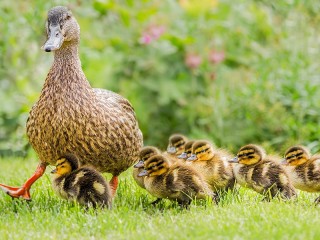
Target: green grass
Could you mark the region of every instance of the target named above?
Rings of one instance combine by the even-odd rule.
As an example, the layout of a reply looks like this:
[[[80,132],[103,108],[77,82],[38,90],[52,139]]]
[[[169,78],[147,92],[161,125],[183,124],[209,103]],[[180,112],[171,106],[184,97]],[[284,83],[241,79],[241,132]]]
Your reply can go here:
[[[49,167],[45,175],[35,183],[32,189],[32,201],[28,202],[18,199],[13,200],[5,194],[0,194],[0,239],[7,239],[156,239],[290,239],[316,239],[320,237],[320,207],[313,207],[313,201],[318,195],[300,192],[298,200],[286,202],[275,200],[268,202],[261,202],[261,196],[247,189],[240,189],[238,196],[228,194],[220,205],[216,206],[206,202],[192,203],[189,210],[181,209],[173,203],[166,201],[156,206],[149,205],[155,199],[145,191],[137,186],[131,176],[131,169],[121,175],[119,188],[112,210],[99,210],[95,211],[91,209],[87,211],[78,205],[61,199],[55,195],[51,187]],[[32,174],[37,164],[36,160],[30,158],[26,159],[14,158],[1,158],[0,163],[0,183],[19,185]],[[111,176],[106,176],[109,180]]]

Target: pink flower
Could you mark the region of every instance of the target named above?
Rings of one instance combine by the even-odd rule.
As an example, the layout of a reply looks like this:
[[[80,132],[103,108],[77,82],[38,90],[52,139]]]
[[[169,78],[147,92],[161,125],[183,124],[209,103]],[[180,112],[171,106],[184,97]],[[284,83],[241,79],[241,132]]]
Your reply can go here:
[[[225,59],[225,53],[222,51],[219,52],[219,51],[212,50],[209,55],[209,61],[215,64],[217,64],[221,62]]]
[[[165,27],[163,26],[159,26],[153,25],[155,26],[151,26],[144,31],[141,38],[139,40],[140,43],[145,45],[149,44],[153,41],[157,40],[165,31]]]
[[[200,56],[195,54],[189,53],[191,54],[188,54],[185,58],[185,62],[186,66],[190,68],[190,69],[194,69],[198,67],[201,64],[202,60]]]
[[[149,31],[155,41],[157,39],[165,32],[165,27],[163,26],[152,26],[149,30]]]
[[[152,38],[149,34],[145,33],[144,33],[140,39],[139,38],[139,42],[142,44],[145,44],[146,45],[151,43],[152,42]]]

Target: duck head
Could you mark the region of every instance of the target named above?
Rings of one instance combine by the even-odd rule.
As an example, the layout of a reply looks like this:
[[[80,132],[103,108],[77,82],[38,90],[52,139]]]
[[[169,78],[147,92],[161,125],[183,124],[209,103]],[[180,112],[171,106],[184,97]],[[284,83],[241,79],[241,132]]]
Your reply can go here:
[[[134,168],[143,168],[144,166],[144,162],[149,159],[149,158],[153,156],[161,153],[159,149],[155,147],[151,146],[145,146],[140,150],[139,157],[140,159],[138,163],[134,165]]]
[[[140,172],[138,176],[158,176],[163,174],[169,170],[170,164],[169,162],[164,156],[160,155],[155,155],[148,159],[144,164],[144,170],[141,172]]]
[[[284,159],[282,162],[283,164],[293,166],[297,166],[302,164],[308,161],[311,157],[310,150],[303,146],[294,146],[292,147],[291,147],[285,152]]]
[[[233,159],[228,162],[238,163],[246,165],[251,165],[257,163],[265,158],[266,154],[264,149],[258,145],[251,144],[241,147],[237,154],[237,156]]]
[[[169,137],[169,143],[167,148],[167,152],[171,154],[177,155],[182,153],[184,151],[184,147],[187,141],[187,137],[181,134],[174,134]]]
[[[76,156],[71,154],[67,154],[61,158],[57,160],[56,167],[55,169],[50,172],[53,174],[60,175],[64,175],[68,174],[73,171],[79,168],[79,162]]]
[[[80,29],[79,25],[76,20],[73,16],[70,10],[65,7],[61,6],[57,6],[49,10],[46,24],[47,40],[42,47],[43,51],[49,52],[57,50],[61,48],[64,44],[66,45],[69,43],[74,43],[78,44],[80,37]]]
[[[194,160],[201,161],[206,161],[212,159],[214,155],[214,150],[212,144],[207,141],[201,140],[199,141],[197,141],[192,144],[192,152],[190,156],[190,157],[187,158],[188,161],[196,161]]]
[[[181,159],[186,159],[191,156],[192,150],[192,146],[195,141],[191,140],[192,141],[189,141],[185,144],[184,149],[184,150],[180,155],[176,156]]]

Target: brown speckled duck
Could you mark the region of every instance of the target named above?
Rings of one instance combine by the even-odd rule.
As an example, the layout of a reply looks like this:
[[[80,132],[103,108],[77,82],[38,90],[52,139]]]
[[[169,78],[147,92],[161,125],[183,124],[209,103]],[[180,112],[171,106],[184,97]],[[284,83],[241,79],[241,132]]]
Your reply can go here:
[[[303,191],[312,192],[320,192],[320,154],[311,155],[310,151],[306,146],[297,145],[290,148],[286,150],[284,157],[285,158],[283,162],[291,180],[294,187]],[[315,201],[316,205],[320,203],[320,196]]]
[[[22,197],[30,200],[29,188],[44,172],[48,164],[55,165],[57,160],[70,151],[81,159],[81,164],[91,165],[101,172],[107,172],[113,175],[110,184],[114,195],[118,184],[118,175],[134,164],[138,159],[139,149],[143,146],[142,134],[138,125],[134,110],[129,101],[117,94],[107,90],[92,88],[86,78],[81,66],[78,51],[80,39],[80,28],[71,11],[64,7],[58,6],[49,10],[46,25],[48,39],[42,48],[47,52],[54,52],[54,61],[46,79],[39,99],[32,108],[26,125],[27,133],[30,143],[40,158],[40,164],[32,177],[26,181],[22,187],[11,187],[0,183],[1,189],[13,197]]]
[[[51,172],[53,175],[53,179],[52,183],[54,191],[61,197],[70,201],[77,201],[78,203],[87,207],[104,207],[111,208],[112,204],[112,199],[110,187],[103,176],[97,171],[91,167],[87,167],[85,166],[79,167],[79,162],[76,156],[72,154],[67,154],[61,158],[57,160],[56,168]]]
[[[287,173],[284,168],[280,165],[280,161],[276,162],[274,156],[270,159],[266,154],[265,150],[260,146],[253,144],[249,144],[240,148],[238,152],[236,157],[229,162],[237,163],[233,168],[234,172],[237,182],[242,186],[250,188],[259,193],[265,195],[265,200],[269,200],[275,196],[279,196],[284,199],[289,199],[296,196],[296,192],[291,182]]]

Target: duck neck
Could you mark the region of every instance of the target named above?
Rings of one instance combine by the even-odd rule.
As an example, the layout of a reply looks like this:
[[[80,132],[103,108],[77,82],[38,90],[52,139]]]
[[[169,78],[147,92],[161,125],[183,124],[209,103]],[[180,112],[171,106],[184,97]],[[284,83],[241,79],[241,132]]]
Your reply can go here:
[[[78,52],[78,45],[76,44],[70,44],[64,43],[62,47],[54,52],[54,61],[52,67],[52,69],[61,70],[61,68],[66,68],[71,67],[72,69],[76,69],[82,72],[81,63]]]
[[[81,66],[81,62],[78,53],[78,44],[72,43],[74,44],[68,43],[64,43],[62,47],[54,52],[54,61],[46,80],[45,87],[53,87],[61,92],[76,91],[83,91],[83,89],[91,89],[90,85],[86,78]]]

